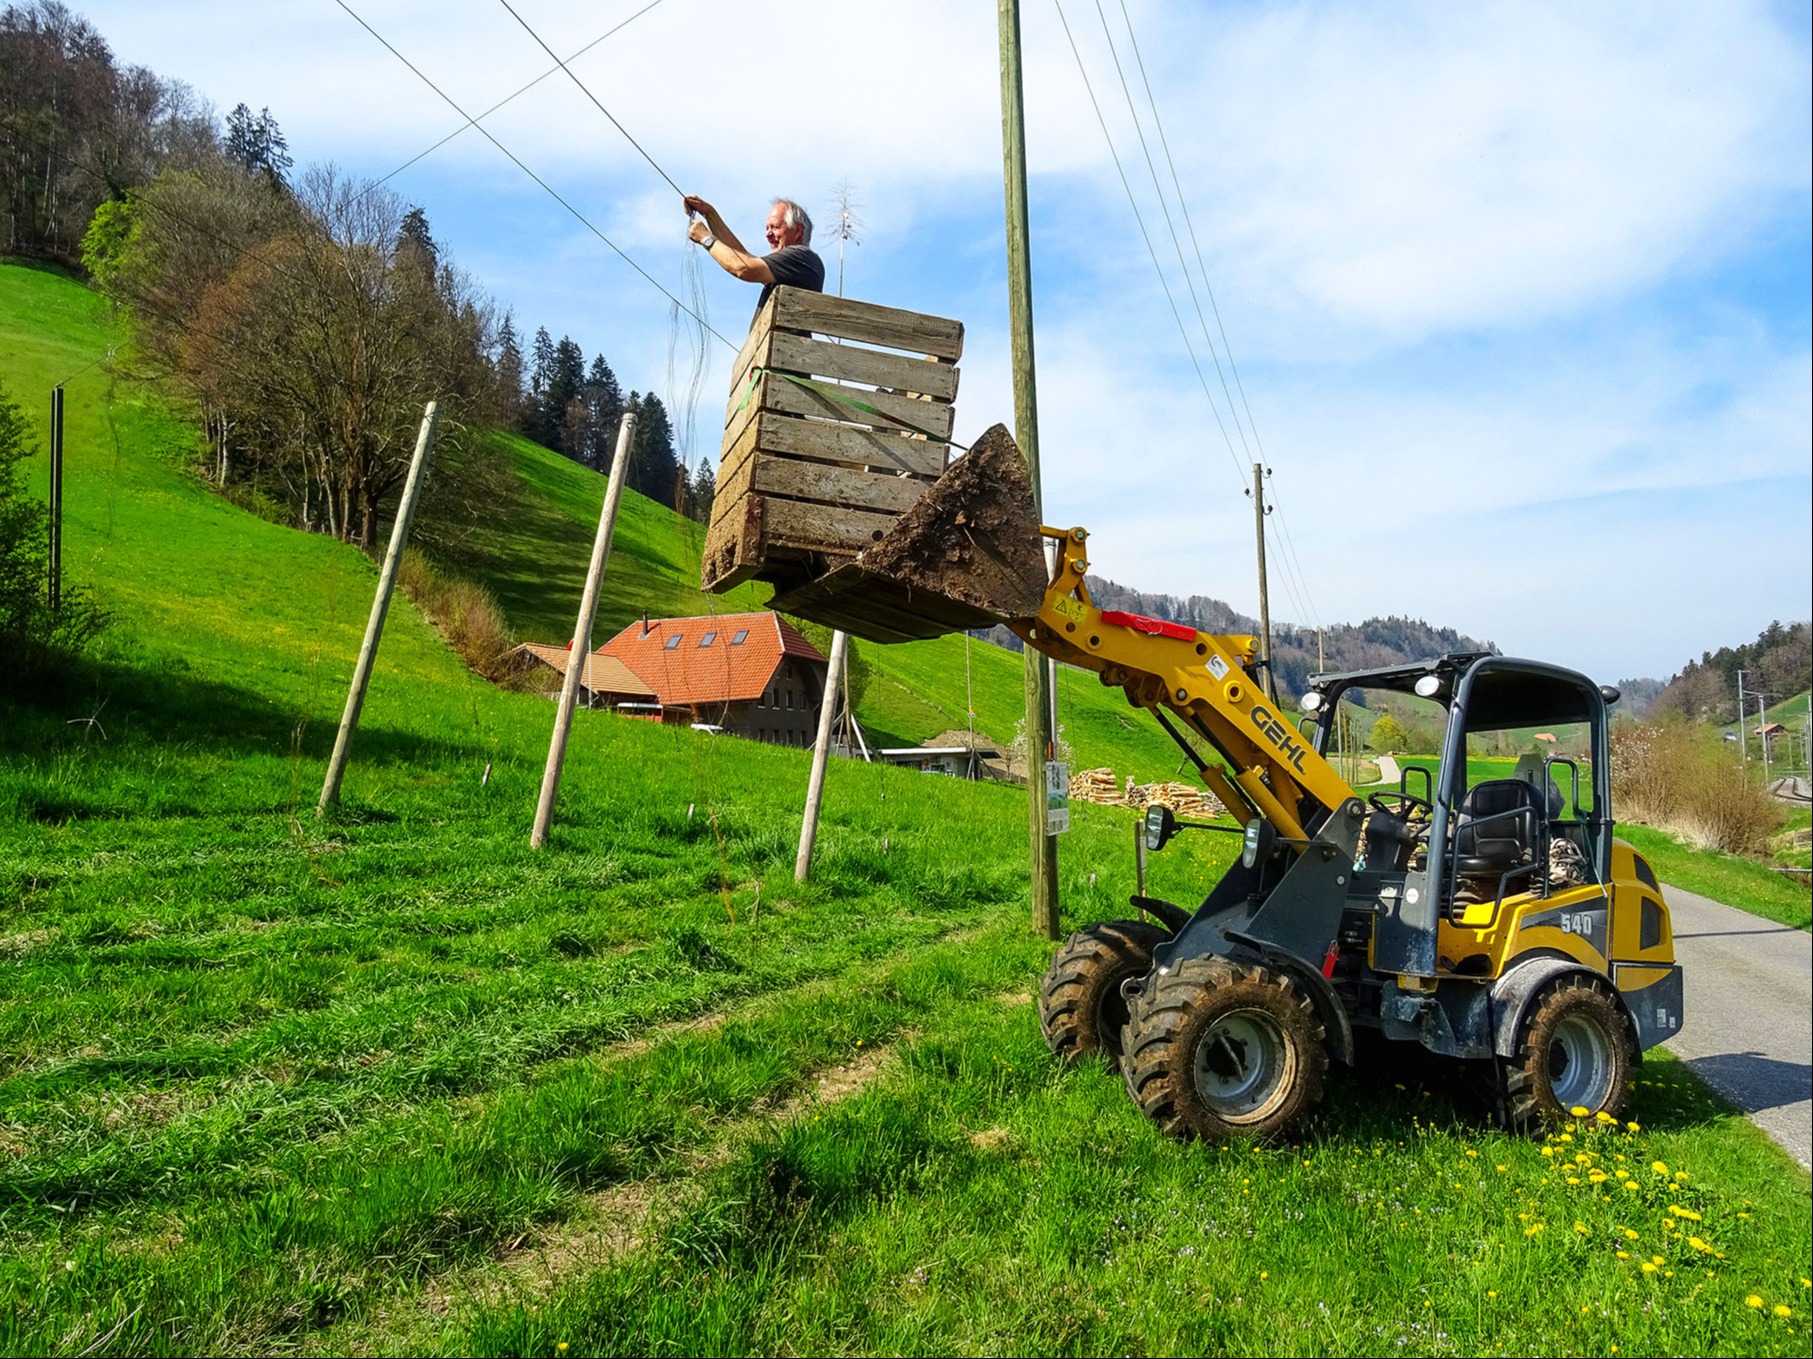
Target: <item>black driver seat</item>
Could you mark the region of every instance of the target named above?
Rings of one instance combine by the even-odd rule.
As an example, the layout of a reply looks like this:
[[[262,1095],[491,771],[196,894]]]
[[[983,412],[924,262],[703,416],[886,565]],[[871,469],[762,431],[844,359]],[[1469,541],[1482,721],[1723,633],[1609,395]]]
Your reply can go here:
[[[1494,877],[1535,863],[1538,847],[1546,844],[1545,824],[1549,810],[1535,787],[1525,780],[1514,778],[1481,782],[1468,791],[1460,804],[1456,833],[1456,872],[1459,877]]]

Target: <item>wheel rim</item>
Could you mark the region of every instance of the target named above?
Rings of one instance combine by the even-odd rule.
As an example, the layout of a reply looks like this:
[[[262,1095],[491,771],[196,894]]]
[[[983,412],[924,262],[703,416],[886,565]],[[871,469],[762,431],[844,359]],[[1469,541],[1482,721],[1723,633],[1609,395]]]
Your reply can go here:
[[[1262,1010],[1249,1008],[1231,1011],[1208,1027],[1197,1047],[1194,1062],[1195,1083],[1202,1102],[1218,1119],[1231,1123],[1251,1121],[1261,1116],[1287,1089],[1294,1055],[1276,1018]]]
[[[1550,1089],[1557,1104],[1564,1110],[1581,1107],[1595,1113],[1605,1104],[1609,1091],[1610,1074],[1613,1064],[1610,1042],[1600,1026],[1577,1014],[1566,1017],[1558,1024],[1550,1041],[1547,1058]]]

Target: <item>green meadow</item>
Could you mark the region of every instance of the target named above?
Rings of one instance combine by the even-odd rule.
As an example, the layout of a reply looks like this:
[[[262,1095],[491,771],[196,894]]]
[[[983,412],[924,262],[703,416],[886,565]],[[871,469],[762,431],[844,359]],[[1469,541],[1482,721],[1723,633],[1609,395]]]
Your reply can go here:
[[[1809,1353],[1808,1175],[1664,1055],[1642,1066],[1626,1125],[1565,1128],[1541,1143],[1490,1132],[1448,1067],[1376,1058],[1341,1080],[1296,1145],[1208,1150],[1163,1140],[1104,1066],[1054,1067],[1029,1002],[1052,949],[1028,929],[1025,793],[835,761],[812,881],[792,881],[807,753],[579,713],[551,844],[527,848],[553,707],[474,676],[405,599],[394,605],[338,812],[312,814],[377,571],[357,550],[268,523],[216,496],[194,476],[195,430],[100,359],[120,338],[96,297],[54,271],[0,263],[0,381],[40,423],[51,383],[68,378],[67,572],[116,614],[102,645],[54,695],[0,701],[0,1348],[9,1353],[1099,1353]],[[516,483],[509,514],[468,541],[460,568],[487,581],[523,636],[554,641],[570,629],[602,482],[534,445],[507,441]],[[874,668],[862,709],[875,731],[915,740],[967,720],[1008,741],[1019,702],[1020,658],[960,638],[865,653]],[[696,529],[627,496],[599,633],[641,614],[755,606],[696,594]],[[1177,754],[1090,675],[1063,674],[1059,705],[1076,764],[1168,779]],[[1134,814],[1079,804],[1059,862],[1067,926],[1126,915]],[[1152,892],[1193,904],[1233,837],[1193,835],[1152,858]]]

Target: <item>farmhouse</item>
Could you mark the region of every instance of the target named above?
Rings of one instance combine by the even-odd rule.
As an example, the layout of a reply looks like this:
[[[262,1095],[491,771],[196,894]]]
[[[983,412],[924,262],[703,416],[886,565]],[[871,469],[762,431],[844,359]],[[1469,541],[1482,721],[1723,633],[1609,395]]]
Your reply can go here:
[[[817,711],[824,692],[828,663],[803,634],[775,614],[766,612],[636,621],[599,648],[595,654],[621,663],[651,689],[666,721],[715,726],[730,734],[796,747],[811,747],[816,735]]]

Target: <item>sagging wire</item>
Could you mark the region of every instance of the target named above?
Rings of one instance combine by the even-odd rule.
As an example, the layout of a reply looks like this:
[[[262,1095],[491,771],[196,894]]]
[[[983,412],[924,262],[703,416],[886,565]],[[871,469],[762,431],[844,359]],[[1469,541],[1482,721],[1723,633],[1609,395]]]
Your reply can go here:
[[[1116,148],[1075,38],[1063,9],[1062,0],[1053,0],[1086,90],[1143,239],[1204,394],[1209,403],[1241,485],[1245,488],[1246,474],[1207,382],[1176,301]]]
[[[376,30],[344,0],[334,0],[342,9],[456,112],[579,222],[646,281],[683,310],[688,310],[678,297],[607,236],[570,202],[510,150],[490,131],[465,111],[463,107]],[[733,351],[738,347],[700,317],[694,317],[712,334]]]

